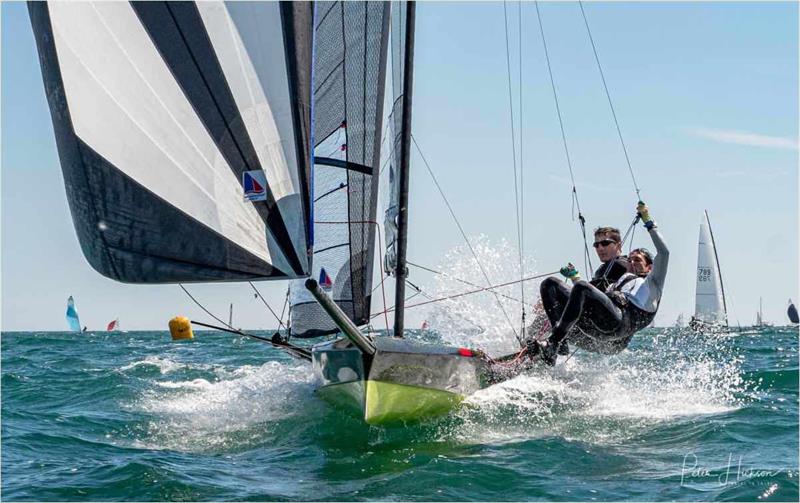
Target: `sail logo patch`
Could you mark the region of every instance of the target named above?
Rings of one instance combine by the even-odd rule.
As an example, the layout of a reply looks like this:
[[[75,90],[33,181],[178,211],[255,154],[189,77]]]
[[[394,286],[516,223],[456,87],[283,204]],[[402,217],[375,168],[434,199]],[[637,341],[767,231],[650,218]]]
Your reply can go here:
[[[251,202],[258,201],[265,201],[267,198],[267,193],[266,189],[267,185],[265,172],[261,170],[243,171],[242,178],[242,183],[244,191],[244,199]]]
[[[327,273],[323,267],[320,272],[319,280],[319,284],[323,289],[330,290],[332,287],[332,281],[330,277]]]

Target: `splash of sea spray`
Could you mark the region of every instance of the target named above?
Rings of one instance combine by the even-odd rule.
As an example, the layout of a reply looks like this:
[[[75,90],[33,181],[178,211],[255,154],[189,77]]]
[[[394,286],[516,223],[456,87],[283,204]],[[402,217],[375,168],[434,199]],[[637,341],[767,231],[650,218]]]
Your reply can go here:
[[[128,409],[151,416],[145,427],[145,434],[133,444],[141,447],[162,448],[185,451],[204,451],[222,448],[226,449],[258,442],[258,438],[270,435],[270,425],[282,424],[299,414],[320,414],[323,407],[313,396],[310,367],[301,363],[284,363],[271,361],[259,366],[244,365],[235,369],[216,369],[214,377],[207,379],[157,381]]]
[[[444,343],[452,345],[478,347],[492,354],[508,353],[518,348],[519,344],[513,333],[521,334],[521,322],[522,308],[520,284],[513,284],[488,291],[457,297],[431,306],[428,316],[431,329],[437,332]],[[475,256],[467,245],[459,245],[447,253],[437,269],[446,274],[435,276],[431,291],[432,297],[439,298],[456,295],[464,292],[521,279],[520,265],[516,249],[503,239],[496,243],[491,242],[487,236],[479,235],[470,239]],[[530,315],[538,294],[539,281],[523,282],[525,290],[526,312]],[[536,275],[535,260],[528,258],[523,261],[526,276]],[[486,272],[487,282],[481,268]]]
[[[488,438],[494,440],[546,435],[554,435],[594,442],[612,442],[635,435],[653,424],[696,415],[723,413],[740,407],[753,394],[741,377],[742,358],[720,334],[696,334],[687,330],[652,330],[637,335],[629,349],[617,355],[607,356],[578,351],[575,357],[554,369],[542,369],[475,393],[455,416],[459,427],[451,428],[451,421],[445,429],[460,439]],[[518,284],[494,290],[499,296],[486,292],[456,298],[430,308],[429,317],[431,326],[446,344],[480,347],[494,354],[506,353],[519,348],[497,299],[516,324],[521,317],[521,304],[511,299],[520,297]],[[519,278],[519,264],[515,249],[503,240],[494,244],[485,236],[471,238],[477,259],[467,246],[458,246],[448,253],[439,268],[448,276],[436,276],[433,289],[435,298],[453,295],[473,288],[452,279],[461,278],[486,286],[477,261],[483,265],[492,284],[504,283]],[[529,305],[538,300],[538,281],[526,286],[526,300]],[[535,274],[535,259],[526,258],[526,275]]]

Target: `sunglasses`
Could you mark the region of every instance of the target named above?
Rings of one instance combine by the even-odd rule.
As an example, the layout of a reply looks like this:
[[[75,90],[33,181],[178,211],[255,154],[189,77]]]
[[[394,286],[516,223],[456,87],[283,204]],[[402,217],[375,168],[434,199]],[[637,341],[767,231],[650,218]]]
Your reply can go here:
[[[594,242],[593,245],[594,248],[597,248],[601,246],[605,247],[617,243],[615,240],[606,239],[596,242]]]

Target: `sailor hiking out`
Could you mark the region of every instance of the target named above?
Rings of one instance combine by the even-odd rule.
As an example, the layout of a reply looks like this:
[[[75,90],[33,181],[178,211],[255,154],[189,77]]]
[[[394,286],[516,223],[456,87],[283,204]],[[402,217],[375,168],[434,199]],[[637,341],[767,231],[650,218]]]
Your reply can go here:
[[[594,278],[592,282],[583,281],[572,263],[561,269],[561,274],[573,283],[571,288],[555,278],[547,278],[540,287],[542,302],[552,328],[551,333],[545,345],[540,345],[536,340],[528,339],[527,344],[530,355],[540,354],[543,361],[549,365],[554,365],[558,354],[565,354],[564,350],[559,351],[568,341],[585,350],[607,354],[614,354],[626,348],[635,333],[653,322],[661,298],[668,265],[669,252],[645,204],[639,201],[637,212],[649,233],[656,249],[656,256],[652,257],[649,251],[643,248],[632,251],[625,271],[621,274],[617,273],[609,279],[610,274],[618,263],[619,252],[622,244],[612,236],[596,234],[594,245],[601,259],[607,259],[597,272],[610,273],[603,278]],[[597,285],[602,286],[607,283],[606,289],[600,289]]]

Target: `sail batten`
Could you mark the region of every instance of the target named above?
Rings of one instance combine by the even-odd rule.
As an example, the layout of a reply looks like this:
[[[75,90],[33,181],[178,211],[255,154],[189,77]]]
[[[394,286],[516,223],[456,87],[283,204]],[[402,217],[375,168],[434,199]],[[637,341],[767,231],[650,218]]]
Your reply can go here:
[[[85,256],[97,271],[119,281],[141,283],[238,280],[303,277],[309,272],[310,95],[312,18],[310,4],[191,2],[121,2],[33,3],[29,5],[73,221]],[[243,187],[247,173],[264,173],[260,196],[244,200]]]

